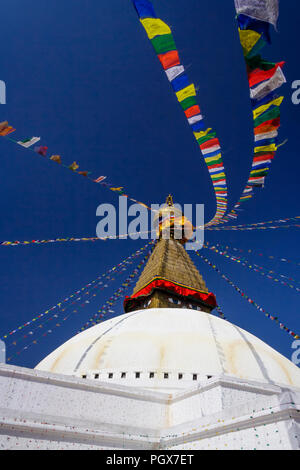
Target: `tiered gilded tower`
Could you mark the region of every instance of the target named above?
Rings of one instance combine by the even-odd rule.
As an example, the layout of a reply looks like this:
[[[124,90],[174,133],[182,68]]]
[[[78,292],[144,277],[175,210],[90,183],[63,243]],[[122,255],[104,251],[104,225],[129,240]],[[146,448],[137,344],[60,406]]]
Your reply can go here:
[[[192,233],[192,226],[182,213],[173,203],[172,197],[168,196],[166,202],[158,212],[154,219],[154,224],[157,228],[158,241],[133,291],[132,296],[125,299],[124,307],[126,313],[132,311],[145,308],[167,308],[177,307],[197,309],[209,313],[216,305],[215,295],[209,292],[203,279],[183,246],[187,240],[187,233]]]

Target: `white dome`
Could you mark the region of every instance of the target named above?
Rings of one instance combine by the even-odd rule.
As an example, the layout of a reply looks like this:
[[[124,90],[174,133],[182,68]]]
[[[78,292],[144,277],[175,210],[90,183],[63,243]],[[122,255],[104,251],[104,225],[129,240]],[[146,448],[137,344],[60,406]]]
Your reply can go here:
[[[130,385],[154,388],[180,387],[187,386],[187,382],[194,380],[202,381],[216,375],[231,375],[239,378],[300,387],[300,369],[290,361],[259,339],[242,329],[213,315],[189,309],[160,308],[141,310],[122,315],[99,324],[75,336],[54,351],[37,365],[38,370],[115,382]]]

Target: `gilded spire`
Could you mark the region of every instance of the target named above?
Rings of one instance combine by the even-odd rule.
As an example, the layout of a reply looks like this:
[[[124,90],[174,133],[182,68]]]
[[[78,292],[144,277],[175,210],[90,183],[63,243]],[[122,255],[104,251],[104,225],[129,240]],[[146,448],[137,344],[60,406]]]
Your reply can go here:
[[[169,206],[173,206],[173,199],[171,194],[169,194],[166,200],[166,204]]]
[[[171,195],[169,195],[164,206],[160,210],[156,218],[158,230],[159,239],[133,291],[132,296],[125,299],[124,307],[126,312],[146,308],[162,308],[179,307],[192,308],[208,312],[210,312],[216,305],[215,295],[209,292],[202,277],[192,261],[184,247],[185,238],[175,231],[174,225],[170,219],[176,220],[184,218],[181,212],[173,204],[173,200]],[[174,234],[180,235],[174,238]]]
[[[173,203],[173,199],[170,193],[166,200],[165,204],[162,205],[157,213],[154,217],[153,222],[159,239],[175,239],[179,241],[183,244],[192,236],[193,231],[193,227],[191,223],[183,214],[181,210]]]

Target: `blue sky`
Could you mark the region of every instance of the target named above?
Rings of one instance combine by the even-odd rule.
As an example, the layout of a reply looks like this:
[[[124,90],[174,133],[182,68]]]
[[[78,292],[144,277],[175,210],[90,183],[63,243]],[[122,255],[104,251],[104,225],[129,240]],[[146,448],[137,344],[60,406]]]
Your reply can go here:
[[[147,203],[162,203],[170,192],[178,203],[205,203],[206,221],[214,215],[215,199],[207,169],[183,114],[142,27],[130,0],[113,0],[109,2],[57,0],[28,0],[24,9],[17,0],[12,0],[3,7],[1,80],[7,85],[7,105],[1,105],[2,120],[7,119],[18,131],[12,136],[19,139],[41,135],[41,144],[48,146],[50,154],[60,154],[64,162],[70,164],[76,159],[81,169],[92,171],[94,176],[108,175],[111,182],[124,187],[130,196]],[[245,184],[251,166],[253,137],[249,92],[242,52],[238,38],[233,1],[200,2],[196,0],[154,0],[157,14],[171,26],[182,61],[188,68],[189,77],[199,89],[198,100],[208,125],[216,130],[221,143],[228,181],[230,206],[236,202]],[[2,138],[0,142],[1,164],[0,203],[1,207],[0,240],[45,239],[68,236],[95,236],[97,206],[105,202],[117,204],[116,195]],[[57,244],[17,247],[0,247],[1,298],[0,329],[2,335],[52,306],[145,244],[145,241],[120,240],[106,242]],[[289,138],[288,143],[279,150],[268,177],[266,187],[247,203],[237,223],[251,223],[298,215],[299,158],[298,146],[300,107],[291,103],[291,83],[300,78],[297,49],[299,1],[290,0],[288,7],[282,1],[278,33],[272,32],[272,46],[264,48],[263,55],[272,61],[286,60],[287,84],[281,89],[286,98],[282,106],[281,139]],[[292,338],[248,304],[207,266],[196,258],[196,263],[210,290],[214,292],[228,320],[254,333],[290,359]],[[298,293],[209,252],[208,256],[251,297],[269,312],[275,314],[295,332],[300,330]],[[297,228],[287,230],[236,232],[206,232],[206,240],[245,249],[257,249],[265,254],[299,261]],[[17,365],[32,367],[55,348],[75,334],[78,329],[118,287],[117,281],[89,306],[35,346],[14,360]],[[299,267],[260,257],[257,263],[299,280]],[[120,302],[115,312],[123,313]]]

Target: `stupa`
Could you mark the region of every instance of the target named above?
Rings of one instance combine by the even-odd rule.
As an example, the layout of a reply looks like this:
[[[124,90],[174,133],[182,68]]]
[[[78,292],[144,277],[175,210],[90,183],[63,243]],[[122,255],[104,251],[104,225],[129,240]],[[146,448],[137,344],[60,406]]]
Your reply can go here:
[[[177,449],[193,450],[213,449],[299,449],[300,437],[300,369],[261,340],[235,325],[212,314],[217,304],[215,296],[210,292],[184,247],[189,230],[187,221],[173,204],[173,198],[169,197],[157,217],[158,241],[131,295],[125,299],[123,314],[94,326],[70,339],[39,363],[34,370],[4,364],[0,366],[0,448],[49,449]]]

